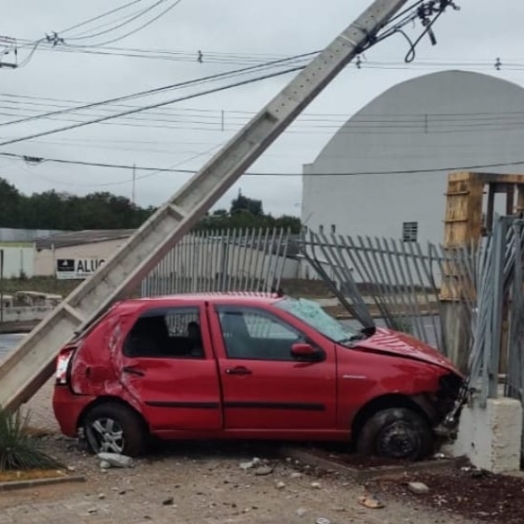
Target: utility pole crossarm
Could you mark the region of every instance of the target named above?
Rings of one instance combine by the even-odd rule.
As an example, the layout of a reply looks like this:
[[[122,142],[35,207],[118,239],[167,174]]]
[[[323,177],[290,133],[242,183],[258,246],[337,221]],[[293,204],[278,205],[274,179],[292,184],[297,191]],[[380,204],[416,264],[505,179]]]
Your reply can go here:
[[[92,277],[85,281],[70,295],[0,364],[0,406],[12,412],[31,397],[51,377],[57,352],[75,333],[83,330],[97,318],[120,297],[138,286],[140,282],[195,225],[198,221],[284,131],[306,107],[351,61],[409,0],[376,0],[358,19],[345,30],[299,74],[176,194],[133,234],[124,246],[102,266]]]

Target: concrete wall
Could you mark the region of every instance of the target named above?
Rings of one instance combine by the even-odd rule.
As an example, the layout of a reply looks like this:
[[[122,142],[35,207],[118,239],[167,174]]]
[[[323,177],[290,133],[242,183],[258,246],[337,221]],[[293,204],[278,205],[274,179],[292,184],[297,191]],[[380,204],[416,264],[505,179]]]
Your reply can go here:
[[[322,225],[325,233],[330,233],[333,224],[337,234],[383,236],[398,239],[402,237],[403,222],[417,222],[419,227],[418,241],[440,243],[443,239],[443,225],[448,172],[437,172],[439,168],[507,163],[511,165],[497,169],[492,167],[484,170],[519,174],[524,172],[524,166],[510,163],[522,161],[522,145],[524,141],[524,128],[512,122],[512,115],[524,113],[524,88],[489,76],[469,72],[449,71],[424,76],[401,84],[387,91],[348,121],[330,141],[313,164],[304,166],[302,221],[316,232]],[[327,173],[335,176],[310,176]]]
[[[23,274],[28,277],[32,277],[34,274],[34,249],[32,245],[16,244],[13,245],[1,243],[0,245],[0,249],[4,254],[3,278],[19,278]]]
[[[83,258],[95,257],[98,258],[107,259],[125,243],[126,239],[119,239],[110,241],[53,249],[47,249],[35,252],[34,272],[35,276],[55,276],[56,259]]]

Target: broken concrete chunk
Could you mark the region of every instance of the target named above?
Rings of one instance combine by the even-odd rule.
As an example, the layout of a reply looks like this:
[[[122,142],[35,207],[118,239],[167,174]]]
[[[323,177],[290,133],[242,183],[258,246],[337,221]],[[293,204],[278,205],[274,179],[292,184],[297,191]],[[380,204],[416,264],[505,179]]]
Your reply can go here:
[[[421,482],[411,482],[409,483],[408,484],[408,489],[413,493],[418,495],[421,494],[425,494],[429,492],[429,489],[427,485]]]
[[[253,468],[256,466],[260,465],[261,461],[259,458],[255,457],[254,459],[248,462],[244,462],[240,464],[240,468],[244,470],[248,470]]]
[[[275,484],[276,488],[281,490],[281,489],[285,488],[286,484],[284,482],[280,481]]]
[[[270,475],[272,472],[273,474],[273,468],[268,466],[260,466],[262,467],[258,467],[254,472],[255,475],[258,476],[263,476]]]
[[[321,489],[321,484],[318,482],[313,482],[310,484],[311,488],[316,489]]]
[[[365,507],[372,509],[377,509],[384,508],[386,505],[384,501],[376,495],[370,494],[359,497],[358,502]]]
[[[102,461],[109,463],[111,467],[122,468],[128,468],[133,466],[134,462],[132,458],[124,455],[112,453],[100,453],[96,456]]]
[[[100,463],[100,467],[104,472],[108,469],[111,468],[111,464],[107,461],[102,460]]]

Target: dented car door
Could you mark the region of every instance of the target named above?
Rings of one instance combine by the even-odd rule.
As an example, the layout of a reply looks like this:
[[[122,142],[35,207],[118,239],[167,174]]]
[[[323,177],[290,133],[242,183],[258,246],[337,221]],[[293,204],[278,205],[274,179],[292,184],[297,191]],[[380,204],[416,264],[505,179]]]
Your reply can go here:
[[[184,303],[183,306],[164,307],[145,310],[138,317],[123,342],[120,375],[125,389],[140,405],[141,410],[151,429],[156,432],[165,432],[166,436],[182,431],[218,430],[222,427],[219,383],[209,337],[209,331],[206,317],[200,303]]]

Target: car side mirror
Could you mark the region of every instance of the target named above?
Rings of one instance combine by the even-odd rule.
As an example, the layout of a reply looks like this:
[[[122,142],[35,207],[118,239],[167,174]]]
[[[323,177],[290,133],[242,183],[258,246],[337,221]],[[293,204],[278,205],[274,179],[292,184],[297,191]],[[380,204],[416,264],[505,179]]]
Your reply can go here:
[[[311,362],[317,362],[323,360],[323,353],[315,348],[311,345],[307,343],[294,343],[291,349],[291,355],[296,359],[300,361]]]

